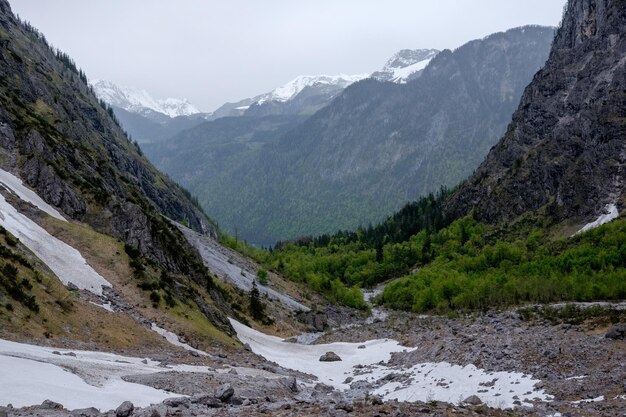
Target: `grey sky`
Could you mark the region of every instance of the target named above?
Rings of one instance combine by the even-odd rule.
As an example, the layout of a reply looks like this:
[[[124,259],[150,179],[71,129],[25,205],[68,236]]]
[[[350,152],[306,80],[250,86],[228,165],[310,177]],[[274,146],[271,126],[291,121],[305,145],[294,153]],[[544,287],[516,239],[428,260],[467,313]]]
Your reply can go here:
[[[301,74],[356,74],[376,71],[396,50],[422,48],[453,49],[472,39],[525,24],[558,25],[565,0],[258,0],[9,0],[14,11],[40,29],[51,43],[71,55],[90,78],[106,79],[119,84],[146,89],[157,98],[184,97],[203,110],[212,110],[227,101],[234,101],[266,92]]]

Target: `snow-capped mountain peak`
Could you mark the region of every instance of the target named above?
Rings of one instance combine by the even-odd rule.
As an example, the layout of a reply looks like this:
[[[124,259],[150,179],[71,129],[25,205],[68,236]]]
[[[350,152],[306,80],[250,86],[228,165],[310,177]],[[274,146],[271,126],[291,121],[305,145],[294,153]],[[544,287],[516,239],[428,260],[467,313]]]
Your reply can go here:
[[[342,74],[338,75],[303,75],[299,76],[287,83],[275,89],[268,93],[255,97],[255,102],[261,104],[268,101],[283,102],[290,100],[307,87],[322,86],[335,86],[339,88],[344,88],[355,82],[367,78],[370,74],[365,74],[349,75]]]
[[[170,98],[164,99],[154,99],[147,91],[139,89],[119,86],[111,82],[103,80],[93,80],[91,83],[97,96],[111,106],[119,107],[130,112],[142,114],[147,112],[152,111],[164,114],[170,117],[185,116],[196,114],[201,112],[195,106],[185,99]]]
[[[392,56],[381,70],[372,74],[372,78],[378,79],[382,81],[389,81],[402,84],[416,77],[440,51],[432,49],[423,49],[413,50],[405,49],[398,52]]]

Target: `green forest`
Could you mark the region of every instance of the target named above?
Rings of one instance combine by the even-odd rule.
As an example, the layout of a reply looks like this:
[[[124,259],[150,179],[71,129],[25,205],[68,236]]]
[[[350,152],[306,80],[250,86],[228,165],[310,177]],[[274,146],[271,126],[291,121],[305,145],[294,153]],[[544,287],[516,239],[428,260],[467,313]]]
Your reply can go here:
[[[410,204],[378,226],[280,243],[270,250],[259,250],[227,237],[222,238],[225,243],[256,258],[267,269],[275,271],[294,281],[306,283],[311,289],[327,295],[331,300],[359,309],[367,309],[360,290],[391,280],[377,301],[391,308],[421,313],[430,312],[445,314],[461,311],[487,310],[531,303],[546,303],[560,301],[618,300],[626,298],[626,220],[618,220],[590,231],[565,238],[555,238],[551,229],[533,219],[510,225],[495,226],[483,224],[469,216],[452,221],[443,215],[442,204],[448,193],[443,189],[438,195],[430,195]]]

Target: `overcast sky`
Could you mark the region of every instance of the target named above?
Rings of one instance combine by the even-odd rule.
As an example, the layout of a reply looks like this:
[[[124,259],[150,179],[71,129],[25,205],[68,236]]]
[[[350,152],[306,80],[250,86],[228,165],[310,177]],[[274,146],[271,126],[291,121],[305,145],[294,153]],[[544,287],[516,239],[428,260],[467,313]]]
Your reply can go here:
[[[106,79],[119,84],[145,89],[157,98],[174,97],[187,98],[202,110],[210,111],[227,101],[234,101],[266,92],[301,74],[353,74],[373,72],[383,66],[386,60],[398,50],[424,48],[453,49],[472,39],[525,24],[558,25],[565,0],[261,0],[9,0],[15,12],[41,30],[53,45],[70,54],[90,78]]]

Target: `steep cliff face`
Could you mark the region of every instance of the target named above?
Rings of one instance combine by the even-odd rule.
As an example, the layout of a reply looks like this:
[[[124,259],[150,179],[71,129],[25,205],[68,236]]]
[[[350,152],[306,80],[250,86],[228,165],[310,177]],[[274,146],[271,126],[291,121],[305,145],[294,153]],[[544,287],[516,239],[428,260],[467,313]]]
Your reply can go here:
[[[539,210],[554,222],[570,219],[572,223],[583,223],[604,211],[608,205],[615,204],[620,208],[624,206],[624,165],[626,161],[626,0],[571,0],[566,7],[562,23],[557,32],[548,61],[526,89],[506,134],[490,152],[485,161],[448,202],[448,209],[453,214],[462,215],[473,211],[479,219],[490,222],[509,221],[525,213]]]
[[[190,255],[180,256],[180,249],[186,245],[181,235],[161,215],[185,222],[195,229],[205,232],[216,232],[204,214],[194,205],[186,192],[154,168],[142,155],[138,147],[129,141],[112,116],[112,112],[101,105],[86,82],[86,78],[67,55],[54,50],[36,30],[16,19],[6,1],[0,0],[0,166],[17,174],[47,202],[59,208],[70,218],[88,223],[97,230],[121,239],[138,248],[145,257],[174,272],[190,272]]]

